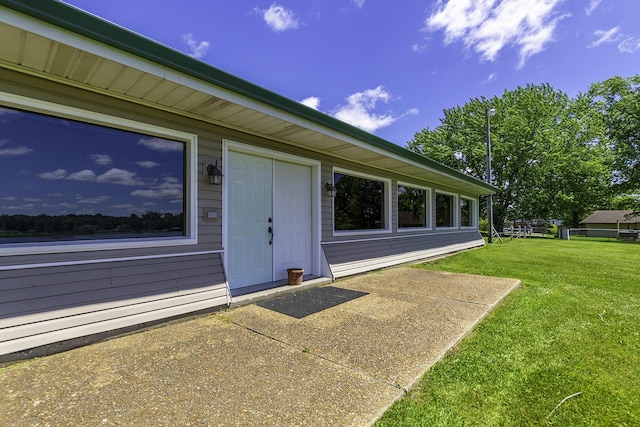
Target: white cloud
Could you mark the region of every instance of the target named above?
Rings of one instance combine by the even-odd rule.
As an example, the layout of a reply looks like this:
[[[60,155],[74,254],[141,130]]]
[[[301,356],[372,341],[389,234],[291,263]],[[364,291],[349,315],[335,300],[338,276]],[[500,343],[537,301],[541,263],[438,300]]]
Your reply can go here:
[[[4,108],[0,107],[0,123],[7,123],[11,122],[9,116],[22,114],[18,111]]]
[[[28,154],[34,150],[24,146],[16,146],[14,147],[8,147],[0,149],[0,156],[12,156]],[[6,145],[11,141],[7,139],[3,139],[5,140],[0,140],[0,148]]]
[[[419,52],[423,52],[426,48],[427,46],[423,44],[412,44],[411,47],[411,51],[414,52],[418,53]]]
[[[105,196],[100,196],[89,198],[80,197],[80,196],[76,197],[76,201],[77,203],[86,204],[98,204],[102,203],[111,198],[111,196],[103,195]]]
[[[181,199],[183,195],[183,186],[177,179],[170,177],[166,177],[165,182],[153,188],[144,190],[136,190],[130,193],[132,196],[136,196],[154,199]]]
[[[144,168],[151,168],[159,166],[160,164],[154,161],[148,160],[146,161],[139,161],[135,163],[138,165]]]
[[[609,43],[617,41],[620,37],[618,33],[619,33],[619,27],[617,26],[607,30],[598,30],[593,33],[599,39],[592,43],[589,47],[596,47],[600,45],[605,43]]]
[[[618,50],[623,53],[634,53],[638,51],[640,51],[640,38],[631,37],[624,40],[618,45]]]
[[[38,175],[41,178],[51,180],[56,180],[63,179],[65,178],[67,173],[65,169],[58,169],[54,171],[42,173]]]
[[[35,206],[34,204],[30,203],[18,206],[14,205],[10,206],[0,206],[3,210],[22,210],[20,211],[28,210],[32,210]]]
[[[627,35],[620,32],[620,27],[616,26],[608,30],[597,30],[592,34],[598,39],[588,46],[591,47],[596,47],[605,44],[614,43],[618,43],[617,47],[620,53],[634,53],[640,50],[640,38]]]
[[[347,104],[339,107],[333,112],[333,116],[338,119],[372,133],[379,129],[390,125],[400,118],[410,114],[418,114],[418,109],[411,109],[402,115],[396,116],[389,114],[377,114],[373,111],[379,101],[386,103],[390,100],[391,96],[381,85],[374,89],[370,89],[350,95],[347,99]]]
[[[66,179],[70,180],[83,181],[92,182],[96,180],[96,176],[94,172],[90,170],[86,169],[84,170],[73,173],[66,177]]]
[[[106,154],[92,154],[90,157],[96,164],[101,165],[108,165],[112,163],[112,160],[110,156]]]
[[[182,36],[183,40],[189,48],[189,55],[195,58],[200,59],[204,57],[210,45],[209,41],[204,41],[198,42],[194,39],[192,33],[187,34]]]
[[[351,0],[358,8],[362,8],[364,6],[365,0]]]
[[[263,10],[255,8],[254,11],[260,13],[267,24],[273,31],[278,32],[294,29],[298,28],[299,24],[294,12],[279,5],[273,4],[267,9]]]
[[[138,144],[143,145],[152,150],[163,152],[178,151],[182,151],[184,146],[182,143],[174,141],[167,140],[159,138],[146,138],[138,141]]]
[[[137,206],[130,204],[118,204],[116,205],[112,205],[109,207],[119,209],[125,209],[129,210],[132,209],[137,208]]]
[[[502,49],[513,46],[518,50],[520,58],[518,68],[522,67],[528,58],[542,51],[547,44],[553,41],[553,33],[559,21],[569,15],[554,16],[554,10],[563,0],[450,0],[443,5],[440,1],[437,8],[426,21],[426,29],[430,31],[444,30],[445,44],[450,44],[459,41],[463,42],[466,48],[476,51],[483,60],[494,61]]]
[[[586,15],[589,15],[598,7],[602,0],[591,0],[588,6],[585,10]]]
[[[101,175],[97,176],[96,181],[100,183],[106,183],[122,185],[140,185],[144,184],[135,177],[136,173],[116,168],[113,168]]]
[[[319,110],[320,98],[311,96],[313,97],[308,97],[300,101],[300,103],[316,110]]]
[[[497,78],[497,72],[492,72],[492,73],[488,75],[484,82],[484,83],[488,83],[496,80]]]
[[[24,155],[29,153],[33,151],[34,150],[24,146],[17,146],[15,147],[10,147],[2,149],[0,149],[0,156],[11,156]]]

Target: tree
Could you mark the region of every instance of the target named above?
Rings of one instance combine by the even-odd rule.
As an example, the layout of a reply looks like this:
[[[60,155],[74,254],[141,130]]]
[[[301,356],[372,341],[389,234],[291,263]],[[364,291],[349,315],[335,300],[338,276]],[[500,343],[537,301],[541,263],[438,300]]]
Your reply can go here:
[[[432,130],[427,128],[415,134],[414,139],[408,143],[408,148],[470,175],[486,180],[486,142],[485,127],[487,110],[492,107],[497,111],[491,119],[491,132],[493,173],[492,182],[498,189],[494,199],[494,224],[499,230],[506,219],[547,219],[552,217],[575,220],[592,207],[608,202],[607,191],[611,167],[611,158],[608,154],[608,147],[601,142],[602,125],[587,99],[581,96],[573,100],[564,93],[553,89],[549,84],[527,86],[504,92],[502,97],[472,99],[461,107],[445,110],[441,124]]]
[[[592,84],[588,93],[592,107],[598,111],[604,119],[605,133],[612,147],[615,161],[615,168],[614,183],[617,195],[640,189],[640,74],[627,78],[617,76],[599,83]]]
[[[564,114],[552,125],[557,128],[554,137],[548,141],[549,146],[545,152],[540,170],[543,182],[540,186],[541,194],[545,196],[541,202],[549,206],[550,216],[561,219],[566,223],[578,228],[580,220],[595,210],[607,206],[611,197],[611,182],[613,159],[611,150],[605,139],[603,141],[604,128],[602,116],[591,107],[588,97],[579,94],[564,111]]]

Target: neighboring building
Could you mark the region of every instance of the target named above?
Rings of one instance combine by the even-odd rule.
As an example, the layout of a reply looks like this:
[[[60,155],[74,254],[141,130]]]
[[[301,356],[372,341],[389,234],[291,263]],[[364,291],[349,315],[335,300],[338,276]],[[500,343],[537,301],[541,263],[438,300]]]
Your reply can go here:
[[[584,233],[586,236],[599,237],[616,237],[618,230],[624,231],[629,230],[640,230],[640,215],[628,218],[625,217],[635,211],[631,210],[600,210],[593,213],[580,222],[580,227],[585,229]]]
[[[34,355],[91,341],[102,334],[120,332],[151,322],[226,305],[242,294],[282,285],[288,267],[305,268],[305,278],[335,278],[484,245],[478,229],[478,197],[494,191],[491,186],[312,109],[223,72],[204,63],[65,4],[48,0],[0,0],[0,253],[0,355]]]

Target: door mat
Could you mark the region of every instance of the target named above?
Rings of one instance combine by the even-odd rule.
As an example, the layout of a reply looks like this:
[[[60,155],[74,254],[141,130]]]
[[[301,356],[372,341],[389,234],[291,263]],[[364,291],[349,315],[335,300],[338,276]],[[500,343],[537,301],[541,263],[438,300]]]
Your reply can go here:
[[[368,295],[368,293],[340,288],[332,286],[325,286],[301,291],[270,300],[264,301],[257,303],[258,306],[265,308],[299,319],[363,296]]]

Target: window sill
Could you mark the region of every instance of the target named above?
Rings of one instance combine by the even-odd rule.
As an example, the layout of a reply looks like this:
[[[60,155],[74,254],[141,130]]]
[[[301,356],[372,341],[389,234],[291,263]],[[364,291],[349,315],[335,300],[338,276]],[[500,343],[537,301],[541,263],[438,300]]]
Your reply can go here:
[[[333,230],[333,237],[348,236],[368,235],[383,234],[388,234],[392,233],[392,229],[379,229],[375,230],[349,230],[341,231]]]
[[[121,250],[143,248],[164,247],[194,245],[197,244],[197,238],[179,237],[174,238],[138,239],[130,239],[115,241],[93,241],[80,243],[76,242],[62,242],[53,244],[46,242],[23,244],[8,244],[0,246],[0,257],[5,256],[49,254],[72,253],[90,251],[115,250]]]

